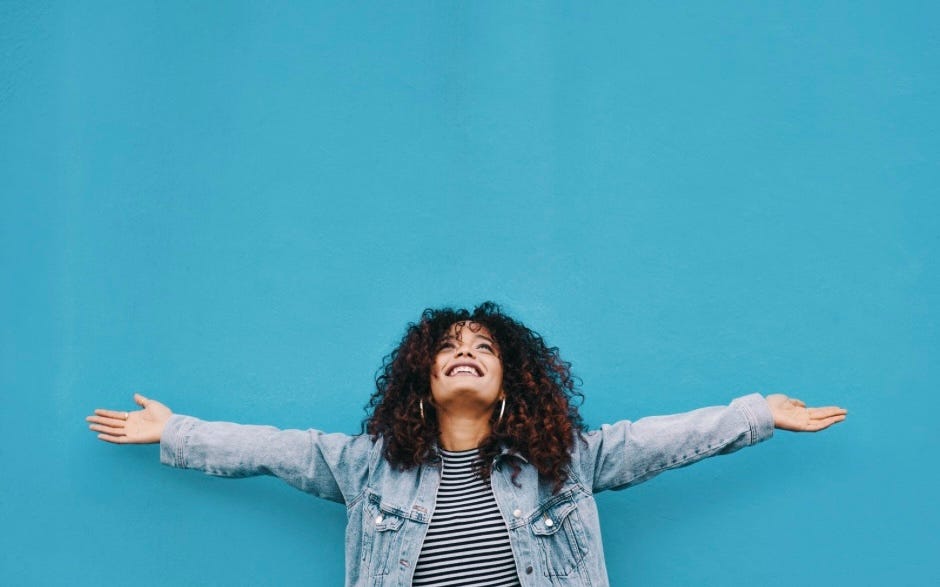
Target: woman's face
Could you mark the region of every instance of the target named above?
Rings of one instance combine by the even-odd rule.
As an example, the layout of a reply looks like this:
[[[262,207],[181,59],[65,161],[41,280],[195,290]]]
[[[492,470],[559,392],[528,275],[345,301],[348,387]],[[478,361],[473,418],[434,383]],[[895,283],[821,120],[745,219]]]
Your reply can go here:
[[[439,409],[450,410],[468,410],[472,411],[491,410],[496,402],[502,397],[502,384],[503,372],[499,347],[486,327],[472,322],[458,322],[452,326],[440,342],[431,371],[431,392],[434,405]]]

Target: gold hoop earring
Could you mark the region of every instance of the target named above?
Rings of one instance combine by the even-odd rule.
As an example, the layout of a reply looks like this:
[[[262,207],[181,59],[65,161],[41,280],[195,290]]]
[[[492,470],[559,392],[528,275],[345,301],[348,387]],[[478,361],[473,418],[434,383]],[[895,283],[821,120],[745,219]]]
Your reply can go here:
[[[419,408],[420,416],[423,423],[425,420],[425,414],[423,404],[423,398],[419,398]]]
[[[500,424],[504,414],[505,409],[506,401],[505,397],[503,397],[501,402],[501,406],[499,414],[497,420],[496,425]]]

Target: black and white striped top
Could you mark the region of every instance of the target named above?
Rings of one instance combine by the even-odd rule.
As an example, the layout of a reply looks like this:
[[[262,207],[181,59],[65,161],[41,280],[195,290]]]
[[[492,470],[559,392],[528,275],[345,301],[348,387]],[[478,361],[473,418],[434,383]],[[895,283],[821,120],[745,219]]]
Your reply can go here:
[[[499,511],[489,480],[485,481],[472,468],[474,460],[478,458],[479,450],[452,452],[442,450],[443,464],[442,479],[430,525],[416,565],[412,586],[454,587],[459,586],[488,587],[517,587],[519,583],[506,525]]]

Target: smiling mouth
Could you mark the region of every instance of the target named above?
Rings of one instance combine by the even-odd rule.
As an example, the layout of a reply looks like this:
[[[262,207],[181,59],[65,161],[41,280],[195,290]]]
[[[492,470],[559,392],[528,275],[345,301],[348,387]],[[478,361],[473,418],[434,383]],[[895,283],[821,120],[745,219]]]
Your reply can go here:
[[[447,376],[470,376],[479,377],[483,375],[480,370],[474,366],[465,364],[463,365],[458,365],[451,368],[444,374]]]

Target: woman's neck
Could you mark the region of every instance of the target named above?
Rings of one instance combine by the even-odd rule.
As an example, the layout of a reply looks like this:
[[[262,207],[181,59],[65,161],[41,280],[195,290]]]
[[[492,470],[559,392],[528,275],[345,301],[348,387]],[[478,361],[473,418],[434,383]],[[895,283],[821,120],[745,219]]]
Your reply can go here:
[[[477,448],[490,433],[489,416],[472,417],[464,415],[450,414],[444,411],[439,411],[438,416],[440,428],[440,440],[442,449],[450,451],[461,451]]]

